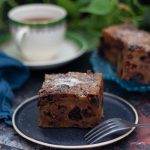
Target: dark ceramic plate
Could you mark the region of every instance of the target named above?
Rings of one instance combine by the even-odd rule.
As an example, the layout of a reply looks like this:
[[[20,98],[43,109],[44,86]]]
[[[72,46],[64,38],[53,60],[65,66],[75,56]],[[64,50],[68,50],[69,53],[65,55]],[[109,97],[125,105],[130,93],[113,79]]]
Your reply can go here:
[[[84,140],[84,136],[90,129],[68,128],[51,128],[43,129],[38,127],[38,107],[37,109],[38,96],[34,96],[34,97],[28,99],[20,105],[18,107],[15,111],[13,115],[13,124],[14,128],[18,133],[19,134],[26,139],[35,143],[55,148],[72,149],[78,149],[91,148],[98,147],[106,145],[113,143],[122,139],[131,133],[134,129],[134,128],[125,132],[112,137],[111,136],[107,138],[104,142],[100,142],[95,144],[88,145]],[[119,97],[108,93],[104,93],[104,120],[111,118],[122,118],[134,123],[138,123],[138,116],[136,111],[133,106],[126,101]]]

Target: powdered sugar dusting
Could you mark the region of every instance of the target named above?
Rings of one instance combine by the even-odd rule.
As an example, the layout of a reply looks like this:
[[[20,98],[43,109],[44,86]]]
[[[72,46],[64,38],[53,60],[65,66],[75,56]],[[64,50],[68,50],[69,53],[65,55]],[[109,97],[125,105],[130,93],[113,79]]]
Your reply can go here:
[[[82,81],[75,78],[57,78],[59,79],[55,79],[53,83],[55,86],[61,85],[65,85],[63,84],[70,86],[71,87],[76,85],[82,83]]]
[[[142,47],[146,50],[144,51],[150,51],[150,34],[148,32],[142,31],[138,31],[134,30],[136,31],[133,30],[133,31],[127,29],[123,30],[124,31],[118,33],[118,36],[124,40],[124,41],[130,45],[137,45]]]

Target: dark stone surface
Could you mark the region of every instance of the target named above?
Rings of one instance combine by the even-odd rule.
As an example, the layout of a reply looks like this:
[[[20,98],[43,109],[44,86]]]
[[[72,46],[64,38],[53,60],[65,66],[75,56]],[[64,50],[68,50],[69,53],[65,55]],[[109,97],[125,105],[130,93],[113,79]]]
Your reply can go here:
[[[36,95],[43,82],[45,73],[58,73],[58,72],[62,73],[70,71],[80,71],[84,72],[89,69],[91,69],[91,67],[89,63],[89,59],[90,53],[87,53],[87,54],[65,66],[55,69],[51,70],[33,71],[31,71],[31,75],[30,78],[22,88],[16,91],[15,92],[15,97],[13,101],[14,107],[13,105],[14,108],[23,101],[27,98]],[[139,122],[142,123],[149,123],[150,125],[150,92],[146,93],[131,92],[127,92],[124,90],[119,86],[113,82],[107,81],[105,81],[105,91],[112,93],[113,93],[124,98],[128,101],[137,109],[139,116]],[[101,148],[99,149],[106,150],[150,150],[150,129],[142,128],[138,129],[136,129],[131,135],[120,141],[114,144]],[[11,150],[16,147],[16,148],[20,149],[29,150],[49,150],[49,148],[46,148],[32,143],[25,140],[16,134],[12,128],[12,127],[7,126],[1,122],[0,127],[0,149],[4,150],[8,149],[3,146],[8,146],[12,147]]]

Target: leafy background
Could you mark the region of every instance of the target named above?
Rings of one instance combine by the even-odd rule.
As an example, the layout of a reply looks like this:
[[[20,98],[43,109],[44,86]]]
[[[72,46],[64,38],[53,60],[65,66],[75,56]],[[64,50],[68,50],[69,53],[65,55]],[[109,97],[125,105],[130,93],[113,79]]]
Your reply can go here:
[[[95,48],[101,36],[101,30],[105,27],[115,24],[126,22],[132,23],[138,27],[143,29],[150,30],[150,7],[148,4],[144,5],[139,2],[143,2],[143,0],[140,1],[136,0],[126,0],[122,1],[116,0],[21,0],[23,1],[15,0],[0,0],[0,42],[4,42],[10,38],[8,30],[8,22],[7,13],[10,9],[19,5],[30,3],[53,3],[59,5],[63,7],[67,10],[68,14],[67,20],[68,26],[68,30],[78,32],[83,35],[88,42],[89,49]],[[146,3],[149,0],[145,0]]]

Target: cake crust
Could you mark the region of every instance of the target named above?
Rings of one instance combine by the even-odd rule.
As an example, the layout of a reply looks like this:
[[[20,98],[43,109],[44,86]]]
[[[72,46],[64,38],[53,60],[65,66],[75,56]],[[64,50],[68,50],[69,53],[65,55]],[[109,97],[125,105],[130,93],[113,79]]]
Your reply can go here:
[[[68,72],[70,73],[62,74],[57,74],[45,75],[45,80],[43,84],[41,89],[39,91],[39,98],[40,96],[38,107],[39,105],[39,126],[42,127],[75,127],[84,128],[93,127],[98,124],[100,120],[103,115],[103,83],[102,74],[100,73],[94,73],[96,74],[90,73]]]

